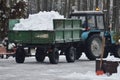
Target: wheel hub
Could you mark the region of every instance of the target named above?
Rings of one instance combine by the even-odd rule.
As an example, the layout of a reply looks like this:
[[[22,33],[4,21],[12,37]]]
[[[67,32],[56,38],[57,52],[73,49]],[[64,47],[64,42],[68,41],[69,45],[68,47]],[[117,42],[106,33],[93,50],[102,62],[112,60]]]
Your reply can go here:
[[[95,39],[97,40],[93,40],[92,42],[91,49],[94,55],[96,56],[100,56],[101,52],[101,45],[99,41],[100,40]]]

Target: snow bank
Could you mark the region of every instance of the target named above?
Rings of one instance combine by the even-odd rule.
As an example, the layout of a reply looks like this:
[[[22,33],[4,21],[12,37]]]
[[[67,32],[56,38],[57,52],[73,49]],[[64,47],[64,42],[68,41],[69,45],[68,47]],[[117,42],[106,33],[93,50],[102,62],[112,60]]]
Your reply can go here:
[[[114,57],[114,56],[109,54],[107,58],[103,58],[103,60],[115,62],[117,61],[120,62],[120,58]],[[97,60],[101,60],[99,59],[101,58],[97,59]]]
[[[79,58],[83,60],[88,60],[88,58],[87,58],[85,53],[82,53],[81,57]]]
[[[60,15],[58,12],[52,11],[48,12],[44,11],[45,12],[40,12],[36,14],[31,15],[30,14],[28,19],[20,19],[20,23],[16,24],[14,28],[12,29],[15,30],[53,30],[53,19],[64,19],[64,16]]]
[[[103,60],[110,61],[114,61],[112,62],[116,61],[120,61],[120,59],[115,57],[112,55],[111,57],[110,53],[107,58],[106,58]]]
[[[120,76],[120,64],[117,68],[117,73],[113,73],[111,76],[107,76],[107,74],[101,75],[97,76],[99,75],[95,75],[97,74],[93,71],[89,71],[85,73],[81,73],[77,72],[70,73],[62,76],[62,78],[69,80],[69,79],[72,80],[119,80],[120,78],[119,74]],[[113,57],[115,56],[110,56],[110,53],[106,59],[105,57],[105,60],[110,61],[120,61],[120,59],[118,58]],[[85,54],[83,54],[82,57],[84,59],[86,59]]]
[[[71,73],[67,75],[62,76],[62,78],[64,78],[70,80],[68,79],[72,80],[70,79],[75,80],[119,80],[120,79],[120,75],[119,77],[120,73],[112,74],[111,76],[107,76],[106,74],[98,76],[94,73],[96,72],[89,71],[85,73],[86,74],[75,72]],[[120,66],[119,69],[120,70]],[[119,72],[120,72],[120,71],[119,71]]]

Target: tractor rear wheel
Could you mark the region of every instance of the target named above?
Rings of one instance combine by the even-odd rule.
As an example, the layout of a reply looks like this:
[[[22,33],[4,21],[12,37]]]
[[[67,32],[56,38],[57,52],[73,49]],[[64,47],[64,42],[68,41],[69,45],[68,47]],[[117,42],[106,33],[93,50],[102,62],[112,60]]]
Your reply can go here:
[[[88,57],[88,59],[92,60],[96,60],[94,59],[99,58],[102,52],[102,38],[98,35],[97,34],[92,36],[87,40],[86,48],[85,52],[87,57]]]
[[[115,51],[114,56],[120,58],[120,47],[119,45],[116,49],[116,53]]]

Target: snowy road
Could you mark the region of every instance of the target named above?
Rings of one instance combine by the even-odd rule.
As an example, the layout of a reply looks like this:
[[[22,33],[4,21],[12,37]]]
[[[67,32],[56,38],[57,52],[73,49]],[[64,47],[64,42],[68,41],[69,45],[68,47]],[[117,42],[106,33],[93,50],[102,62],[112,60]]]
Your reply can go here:
[[[109,77],[105,75],[101,76],[96,76],[95,73],[95,61],[90,61],[86,58],[83,56],[82,55],[82,59],[80,59],[74,63],[67,63],[65,57],[63,56],[60,57],[60,62],[56,65],[50,64],[48,58],[45,59],[44,63],[37,63],[34,58],[35,57],[30,58],[26,58],[25,63],[23,64],[17,64],[14,60],[14,58],[4,59],[0,59],[0,80],[119,80],[120,78],[118,72],[117,74],[113,74],[113,75]]]

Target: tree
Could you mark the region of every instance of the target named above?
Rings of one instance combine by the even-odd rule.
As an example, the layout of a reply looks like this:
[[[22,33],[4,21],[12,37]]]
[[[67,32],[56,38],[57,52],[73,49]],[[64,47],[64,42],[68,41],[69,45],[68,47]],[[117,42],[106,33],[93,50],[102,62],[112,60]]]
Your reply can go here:
[[[25,2],[22,0],[17,3],[16,4],[17,0],[10,0],[9,4],[11,5],[9,7],[7,3],[8,3],[8,0],[0,0],[0,39],[3,39],[6,35],[7,37],[8,25],[9,19],[24,18],[27,16],[26,6],[27,6]]]
[[[8,22],[9,17],[10,9],[11,8],[7,7],[6,2],[6,0],[1,0],[0,3],[0,38],[3,39],[5,35],[6,37],[7,33],[6,34],[7,30]]]
[[[27,11],[27,6],[25,2],[25,1],[22,0],[18,2],[12,7],[11,6],[11,11],[10,15],[11,13],[10,18],[14,19],[19,18],[17,19],[22,18],[26,18],[27,14],[26,15]]]
[[[119,21],[120,14],[120,7],[119,3],[120,5],[120,0],[113,0],[113,29],[118,32],[120,31],[120,22],[119,24],[120,20]]]

